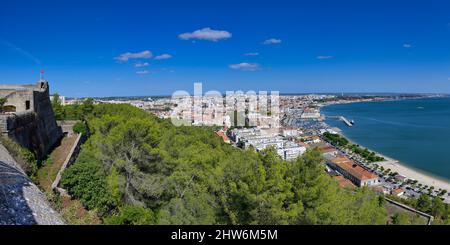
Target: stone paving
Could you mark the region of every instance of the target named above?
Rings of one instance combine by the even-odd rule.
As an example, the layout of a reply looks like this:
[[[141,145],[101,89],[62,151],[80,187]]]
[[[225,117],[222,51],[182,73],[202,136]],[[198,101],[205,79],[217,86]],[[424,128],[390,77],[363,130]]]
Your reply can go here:
[[[63,225],[64,223],[59,214],[51,208],[45,196],[39,189],[26,175],[21,169],[6,149],[0,143],[0,225]]]

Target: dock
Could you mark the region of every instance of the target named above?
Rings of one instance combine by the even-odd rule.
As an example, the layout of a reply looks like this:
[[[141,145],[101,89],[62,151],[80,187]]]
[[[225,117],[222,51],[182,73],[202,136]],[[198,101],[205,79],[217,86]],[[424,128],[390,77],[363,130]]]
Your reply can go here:
[[[330,118],[337,119],[344,122],[347,126],[352,127],[353,125],[354,124],[343,116],[326,116],[326,118]]]
[[[347,126],[351,127],[354,125],[352,123],[343,116],[340,116],[339,119],[344,122]]]

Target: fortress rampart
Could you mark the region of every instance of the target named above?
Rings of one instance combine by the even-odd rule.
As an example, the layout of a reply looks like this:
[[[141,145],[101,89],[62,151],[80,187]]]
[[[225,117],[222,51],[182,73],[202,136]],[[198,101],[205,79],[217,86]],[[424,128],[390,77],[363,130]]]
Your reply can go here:
[[[6,98],[7,100],[3,107],[3,112],[0,116],[0,130],[2,134],[9,137],[24,147],[35,152],[40,160],[46,156],[59,141],[62,136],[62,129],[57,125],[50,101],[48,81],[41,80],[35,85],[0,85],[0,97]]]

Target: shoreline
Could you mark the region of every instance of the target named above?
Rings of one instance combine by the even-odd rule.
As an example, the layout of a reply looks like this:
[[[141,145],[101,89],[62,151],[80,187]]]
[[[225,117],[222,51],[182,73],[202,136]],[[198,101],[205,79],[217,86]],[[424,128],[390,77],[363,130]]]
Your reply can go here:
[[[450,180],[440,176],[437,176],[424,170],[418,169],[400,161],[393,158],[380,153],[358,143],[345,135],[340,127],[337,127],[342,135],[352,143],[355,143],[365,148],[386,159],[385,161],[377,162],[372,163],[377,164],[385,169],[391,169],[391,172],[396,172],[400,175],[406,176],[407,180],[408,179],[416,180],[424,186],[428,184],[428,187],[434,186],[435,190],[440,190],[438,189],[447,190],[450,194]],[[362,102],[364,101],[354,101],[356,102],[350,102],[345,104]],[[321,108],[332,105],[334,104],[330,104],[319,107]],[[333,128],[329,125],[324,122],[328,127]],[[371,102],[382,102],[380,101],[369,101]]]
[[[424,186],[428,184],[428,187],[434,186],[436,191],[440,189],[450,191],[450,182],[442,177],[436,176],[430,173],[417,169],[392,158],[383,155],[375,152],[386,159],[386,161],[378,162],[374,163],[384,167],[384,169],[391,169],[391,172],[398,172],[398,174],[405,176],[409,179],[416,180]]]
[[[442,177],[434,175],[423,170],[418,169],[411,166],[407,164],[374,150],[359,144],[344,134],[341,129],[340,134],[344,136],[348,140],[352,143],[355,143],[367,149],[384,158],[385,158],[385,161],[375,162],[371,163],[381,166],[385,169],[391,169],[391,172],[396,172],[400,175],[406,176],[407,179],[416,180],[424,186],[428,184],[428,187],[434,186],[435,190],[444,189],[450,192],[450,181]]]
[[[420,97],[402,98],[395,98],[383,99],[377,100],[373,99],[363,100],[365,99],[353,101],[344,101],[331,103],[327,103],[319,105],[319,107],[320,109],[324,107],[336,105],[341,105],[359,103],[370,103],[387,102],[391,102],[408,100],[412,100],[429,99],[449,98],[450,98],[450,95],[441,95],[437,96]]]

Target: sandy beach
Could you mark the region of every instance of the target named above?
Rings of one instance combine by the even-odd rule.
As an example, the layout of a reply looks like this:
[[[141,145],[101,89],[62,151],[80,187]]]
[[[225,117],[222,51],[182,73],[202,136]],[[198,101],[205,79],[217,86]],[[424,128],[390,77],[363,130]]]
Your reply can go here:
[[[383,157],[387,160],[380,162],[375,163],[381,167],[381,166],[385,169],[391,169],[391,172],[396,172],[401,175],[405,176],[409,179],[416,180],[424,186],[428,185],[429,187],[434,186],[435,190],[443,189],[450,193],[450,182],[446,180],[440,178],[423,172],[415,169],[399,162],[399,161],[382,154],[371,149],[367,148],[369,150],[374,152],[378,155]],[[340,134],[347,138],[353,145],[356,142],[353,142],[346,136],[341,131]]]
[[[434,176],[428,175],[427,174],[407,166],[403,165],[398,161],[385,156],[384,157],[388,160],[381,162],[376,163],[386,169],[391,169],[391,172],[396,172],[407,177],[407,178],[416,180],[424,185],[433,186],[435,187],[435,190],[444,189],[450,192],[450,182],[447,181]]]
[[[365,147],[369,150],[374,152],[378,155],[384,157],[386,161],[375,163],[377,164],[385,169],[391,169],[391,172],[396,172],[401,175],[405,176],[409,179],[413,179],[416,180],[423,185],[434,186],[435,190],[441,189],[446,190],[450,193],[450,181],[444,179],[439,177],[434,176],[408,166],[392,158],[386,156],[369,148]],[[347,136],[344,133],[340,128],[333,127],[332,129],[336,131],[348,140],[353,144],[359,144],[354,142]],[[349,102],[352,103],[359,103],[357,102]]]
[[[382,154],[371,149],[367,148],[369,150],[374,152],[378,155],[384,157],[387,161],[379,162],[375,162],[381,167],[382,165],[384,169],[391,169],[391,172],[396,172],[401,175],[405,176],[409,179],[416,180],[423,185],[428,185],[429,187],[434,186],[435,190],[444,189],[450,193],[450,182],[435,176],[423,172],[415,169],[399,162],[399,161]],[[344,136],[347,139],[353,144],[356,143],[351,140],[341,131],[340,134]]]

